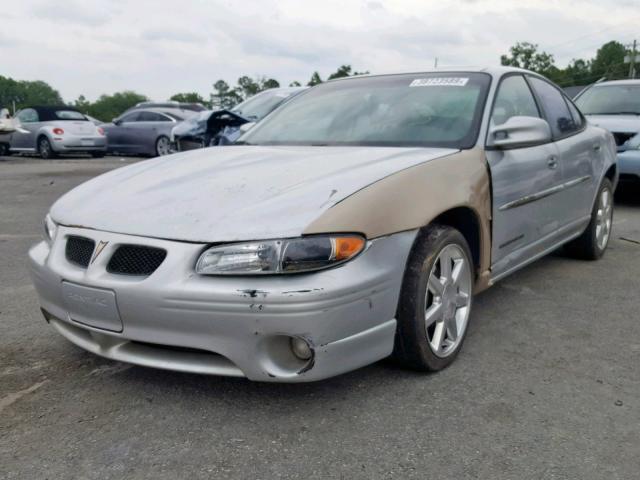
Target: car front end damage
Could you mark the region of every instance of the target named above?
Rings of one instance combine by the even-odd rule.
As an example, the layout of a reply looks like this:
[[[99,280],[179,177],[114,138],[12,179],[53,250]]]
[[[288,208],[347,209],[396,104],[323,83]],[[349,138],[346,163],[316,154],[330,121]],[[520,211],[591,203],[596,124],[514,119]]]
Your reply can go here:
[[[53,239],[36,244],[29,253],[30,269],[45,318],[60,334],[78,346],[101,356],[134,364],[178,371],[241,377],[261,381],[300,382],[319,380],[352,370],[388,356],[393,348],[396,326],[395,315],[405,264],[417,231],[408,231],[371,240],[355,258],[339,266],[316,272],[281,275],[219,276],[200,275],[195,272],[195,264],[209,245],[112,233],[76,227],[53,226],[48,230]]]

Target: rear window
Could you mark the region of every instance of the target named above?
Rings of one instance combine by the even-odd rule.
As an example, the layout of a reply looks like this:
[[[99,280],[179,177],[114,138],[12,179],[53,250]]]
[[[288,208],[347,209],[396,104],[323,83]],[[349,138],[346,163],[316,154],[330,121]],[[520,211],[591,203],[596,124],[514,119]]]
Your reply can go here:
[[[59,110],[55,112],[57,119],[62,120],[75,120],[88,121],[85,116],[81,113],[76,111],[70,110]]]

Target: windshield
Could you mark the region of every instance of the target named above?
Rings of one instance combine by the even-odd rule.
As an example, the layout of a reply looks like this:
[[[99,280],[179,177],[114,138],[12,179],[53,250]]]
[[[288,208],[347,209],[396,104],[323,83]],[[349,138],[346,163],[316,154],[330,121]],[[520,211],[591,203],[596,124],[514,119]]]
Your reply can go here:
[[[326,83],[316,87],[288,102],[240,139],[239,144],[290,145],[360,145],[383,146],[428,146],[454,148],[469,148],[474,145],[477,138],[483,107],[490,82],[490,75],[481,73],[432,73],[356,78]]]
[[[87,118],[81,113],[76,111],[70,110],[59,110],[55,112],[57,119],[62,120],[76,120],[87,121]]]
[[[263,118],[272,111],[294,92],[287,92],[277,91],[273,92],[267,91],[256,95],[241,103],[232,109],[232,111],[250,120],[256,121]]]
[[[640,115],[640,85],[604,85],[602,86],[595,86],[587,90],[576,99],[575,103],[585,115],[604,114],[631,114]]]

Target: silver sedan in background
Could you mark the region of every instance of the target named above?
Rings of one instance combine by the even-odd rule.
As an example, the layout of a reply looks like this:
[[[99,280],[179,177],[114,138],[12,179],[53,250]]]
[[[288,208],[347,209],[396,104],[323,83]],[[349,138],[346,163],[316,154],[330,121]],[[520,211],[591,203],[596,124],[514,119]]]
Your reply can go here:
[[[162,156],[171,153],[169,138],[174,127],[195,114],[195,112],[183,109],[173,108],[149,108],[129,111],[114,119],[112,123],[103,125],[108,141],[108,149],[109,153],[155,156]]]
[[[22,153],[37,153],[44,159],[50,159],[65,153],[88,153],[97,158],[105,156],[106,150],[106,138],[103,129],[95,125],[82,113],[71,107],[62,106],[35,106],[24,108],[17,113],[14,120],[15,131],[0,138],[0,150],[1,154]]]

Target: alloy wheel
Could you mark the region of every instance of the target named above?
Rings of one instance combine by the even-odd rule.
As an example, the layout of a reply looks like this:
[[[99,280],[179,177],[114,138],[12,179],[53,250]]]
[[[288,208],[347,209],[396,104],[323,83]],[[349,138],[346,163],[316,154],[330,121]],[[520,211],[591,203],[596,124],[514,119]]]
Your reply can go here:
[[[170,142],[168,138],[166,137],[160,137],[157,141],[156,148],[158,156],[163,156],[167,155],[171,153]]]
[[[603,250],[606,248],[610,237],[613,213],[613,201],[611,192],[608,188],[604,188],[600,193],[596,215],[596,241],[598,249]]]
[[[39,152],[41,156],[43,159],[47,159],[51,158],[52,155],[52,151],[51,146],[49,142],[46,138],[41,138],[39,142]]]
[[[454,352],[462,341],[468,322],[470,311],[472,292],[472,282],[470,262],[461,248],[454,244],[450,244],[441,250],[429,274],[425,303],[425,323],[427,339],[432,352],[439,357],[445,357]]]

